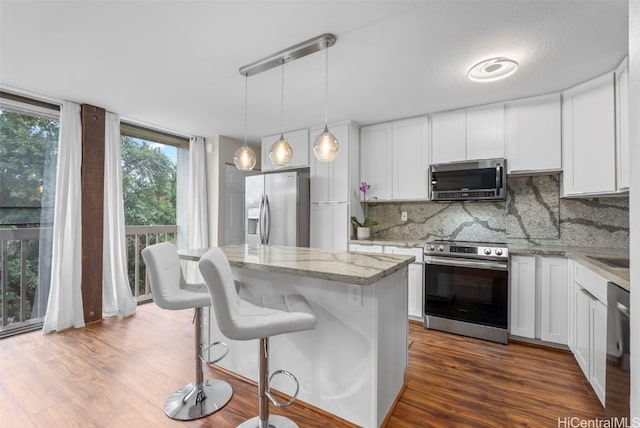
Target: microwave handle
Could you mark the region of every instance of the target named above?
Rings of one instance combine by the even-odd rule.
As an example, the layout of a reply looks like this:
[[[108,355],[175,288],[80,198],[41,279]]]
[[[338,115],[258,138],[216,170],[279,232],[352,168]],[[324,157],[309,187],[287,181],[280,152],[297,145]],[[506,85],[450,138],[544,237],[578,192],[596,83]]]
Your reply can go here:
[[[496,166],[496,190],[499,191],[502,187],[502,166]]]

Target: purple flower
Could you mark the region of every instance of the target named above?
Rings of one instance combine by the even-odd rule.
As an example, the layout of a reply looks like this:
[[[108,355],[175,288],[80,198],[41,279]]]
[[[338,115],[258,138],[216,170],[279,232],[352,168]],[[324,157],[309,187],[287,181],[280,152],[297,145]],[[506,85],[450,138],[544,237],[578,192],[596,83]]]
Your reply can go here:
[[[370,185],[365,181],[364,181],[362,182],[361,183],[359,189],[361,192],[365,192],[369,190],[370,189]]]

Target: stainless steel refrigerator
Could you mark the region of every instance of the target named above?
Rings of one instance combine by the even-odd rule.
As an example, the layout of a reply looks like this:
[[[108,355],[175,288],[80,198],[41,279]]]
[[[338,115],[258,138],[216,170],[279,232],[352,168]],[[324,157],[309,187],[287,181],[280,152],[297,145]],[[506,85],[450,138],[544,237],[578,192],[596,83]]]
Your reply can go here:
[[[245,177],[245,243],[252,245],[273,245],[309,247],[309,175],[295,171],[249,176]]]

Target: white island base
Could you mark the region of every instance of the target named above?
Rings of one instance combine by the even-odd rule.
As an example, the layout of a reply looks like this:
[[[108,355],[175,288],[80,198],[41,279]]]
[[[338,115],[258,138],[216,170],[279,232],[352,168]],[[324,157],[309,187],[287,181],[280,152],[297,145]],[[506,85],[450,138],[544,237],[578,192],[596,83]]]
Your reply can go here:
[[[270,372],[280,369],[288,370],[297,377],[300,387],[298,399],[360,426],[367,427],[380,427],[396,399],[403,390],[404,376],[408,361],[407,266],[398,270],[368,285],[355,285],[345,282],[234,267],[233,271],[236,279],[244,284],[240,294],[254,297],[272,294],[303,294],[312,306],[317,318],[317,329],[276,336],[270,339]],[[207,313],[209,343],[221,340],[229,344],[229,354],[217,365],[254,381],[258,380],[258,340],[236,341],[227,339],[220,333],[213,313]],[[271,384],[272,388],[290,394],[295,388],[286,376],[276,376]],[[361,302],[350,301],[350,292],[361,290]]]

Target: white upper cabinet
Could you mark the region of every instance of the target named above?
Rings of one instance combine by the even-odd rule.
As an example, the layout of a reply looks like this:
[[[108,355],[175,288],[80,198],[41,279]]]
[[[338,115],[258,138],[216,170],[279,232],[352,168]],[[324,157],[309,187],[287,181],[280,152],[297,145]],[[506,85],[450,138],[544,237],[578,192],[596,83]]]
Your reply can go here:
[[[382,124],[374,125],[361,128],[360,138],[361,144],[361,149],[360,180],[365,181],[371,186],[366,196],[367,200],[375,198],[378,200],[392,200],[392,142],[393,134],[392,123],[384,123]]]
[[[409,199],[413,200],[428,199],[428,168],[429,164],[428,155],[428,120],[426,116],[420,118],[398,121],[393,123],[392,164],[392,198],[396,200]]]
[[[616,193],[615,107],[614,84],[614,73],[608,73],[563,92],[562,134],[563,144],[563,167],[562,196],[585,196]]]
[[[271,146],[280,138],[280,133],[263,137],[261,147],[261,158],[262,160],[261,171],[269,171],[277,169],[288,169],[305,167],[309,167],[309,129],[301,129],[301,130],[285,132],[284,136],[291,146],[293,153],[292,158],[289,164],[282,168],[277,168],[271,161],[269,157],[269,153]]]
[[[504,144],[504,105],[498,105],[467,109],[466,116],[466,157],[468,160],[493,158],[503,158],[505,153]]]
[[[472,108],[431,114],[431,163],[443,163],[457,161],[496,158],[504,158],[504,108],[503,104]]]
[[[466,159],[466,114],[465,110],[457,110],[454,111],[431,114],[431,163],[443,163]]]
[[[310,198],[312,203],[319,202],[349,202],[349,192],[351,185],[349,182],[350,161],[349,156],[350,142],[349,135],[349,124],[342,124],[330,127],[330,132],[338,139],[339,145],[339,150],[336,157],[333,162],[322,162],[318,160],[310,149],[310,175],[311,179],[310,192]],[[323,132],[324,127],[320,128],[315,128],[310,130],[310,145],[312,145],[316,137]]]
[[[616,152],[617,156],[617,186],[618,190],[629,190],[629,171],[630,167],[629,160],[629,97],[629,79],[628,58],[625,59],[616,71],[616,140],[617,148]]]
[[[421,117],[369,126],[361,128],[361,170],[360,179],[367,182],[371,187],[366,196],[368,201],[375,199],[379,201],[402,200],[428,200],[428,117]]]
[[[549,95],[525,99],[507,103],[505,107],[505,151],[507,162],[508,174],[539,172],[553,172],[561,170],[561,101],[560,94]]]

